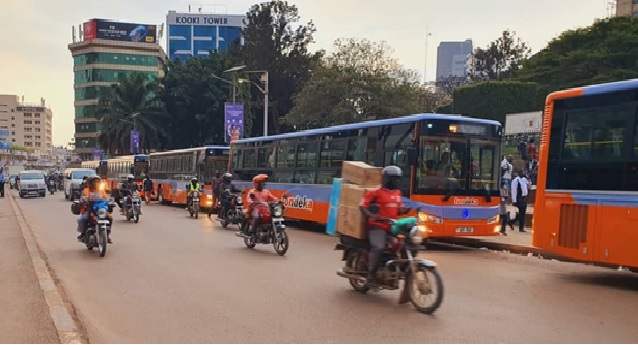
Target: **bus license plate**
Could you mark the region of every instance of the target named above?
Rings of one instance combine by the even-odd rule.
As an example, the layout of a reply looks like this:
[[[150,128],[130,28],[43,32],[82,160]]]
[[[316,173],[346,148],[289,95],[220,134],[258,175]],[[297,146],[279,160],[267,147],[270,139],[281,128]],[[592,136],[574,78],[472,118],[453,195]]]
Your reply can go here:
[[[473,231],[473,227],[457,227],[456,230],[457,233],[472,233]]]

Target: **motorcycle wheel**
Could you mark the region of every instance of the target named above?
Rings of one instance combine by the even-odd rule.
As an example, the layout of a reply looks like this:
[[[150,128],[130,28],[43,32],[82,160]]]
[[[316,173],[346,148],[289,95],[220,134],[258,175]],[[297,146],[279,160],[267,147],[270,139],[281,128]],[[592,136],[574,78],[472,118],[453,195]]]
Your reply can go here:
[[[198,219],[198,215],[199,211],[200,210],[196,209],[194,214],[194,218],[197,219]]]
[[[105,231],[100,231],[98,235],[98,245],[99,253],[100,257],[104,257],[106,253],[107,247],[107,236]]]
[[[246,238],[245,236],[244,241],[244,242],[247,248],[251,249],[255,248],[256,244],[254,238],[255,237],[250,237]]]
[[[277,253],[278,254],[282,256],[286,254],[286,253],[289,248],[289,238],[286,231],[279,231],[275,230],[273,233],[273,247],[274,249]]]
[[[425,279],[426,277],[429,282],[429,289],[434,290],[429,293],[422,291],[426,286],[420,287],[419,284],[423,278],[419,279],[413,275],[410,275],[406,281],[411,303],[417,311],[426,314],[432,314],[439,308],[442,303],[444,293],[442,279],[437,269],[435,268],[430,268],[420,265],[416,274],[419,275],[423,274]],[[425,302],[420,298],[425,297],[430,297],[431,295],[435,295],[431,303]]]
[[[139,221],[139,213],[137,212],[135,213],[134,214],[134,223],[138,223]]]
[[[352,251],[348,256],[346,262],[346,266],[350,269],[354,271],[361,272],[367,272],[368,270],[367,254],[359,251]],[[349,279],[349,282],[355,291],[365,294],[369,291],[370,287],[365,283],[360,280],[354,279]]]

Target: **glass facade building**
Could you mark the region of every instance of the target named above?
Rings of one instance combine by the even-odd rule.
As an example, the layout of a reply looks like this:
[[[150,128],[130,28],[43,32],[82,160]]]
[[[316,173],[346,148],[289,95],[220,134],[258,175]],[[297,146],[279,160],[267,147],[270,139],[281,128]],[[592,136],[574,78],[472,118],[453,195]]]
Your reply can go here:
[[[69,44],[69,50],[71,51],[74,63],[73,71],[74,75],[75,113],[75,138],[76,152],[83,161],[93,159],[93,150],[99,147],[98,138],[101,128],[97,119],[98,103],[101,98],[109,95],[112,85],[118,82],[120,76],[129,76],[134,73],[141,73],[147,75],[150,80],[162,77],[165,58],[164,52],[158,43],[132,42],[123,42],[115,40],[99,39],[91,39]]]

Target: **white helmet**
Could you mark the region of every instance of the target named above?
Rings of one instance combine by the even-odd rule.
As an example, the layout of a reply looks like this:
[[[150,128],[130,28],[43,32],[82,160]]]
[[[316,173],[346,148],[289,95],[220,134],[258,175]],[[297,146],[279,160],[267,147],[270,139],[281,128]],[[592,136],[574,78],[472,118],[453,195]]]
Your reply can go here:
[[[129,174],[127,177],[127,179],[134,179],[134,175],[133,174]]]

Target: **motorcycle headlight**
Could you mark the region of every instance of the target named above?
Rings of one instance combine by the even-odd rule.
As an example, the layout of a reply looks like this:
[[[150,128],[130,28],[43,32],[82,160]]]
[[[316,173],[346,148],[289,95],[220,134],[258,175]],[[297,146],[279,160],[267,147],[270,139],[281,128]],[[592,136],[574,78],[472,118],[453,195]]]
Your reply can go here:
[[[281,217],[283,212],[283,208],[279,205],[278,205],[274,207],[273,212],[273,216],[276,217]]]
[[[410,232],[410,238],[413,244],[419,244],[423,243],[424,237],[424,231],[418,226],[414,226]]]
[[[107,218],[108,214],[108,211],[106,209],[100,208],[97,213],[98,217],[98,218],[103,219]]]
[[[443,219],[440,217],[432,215],[422,212],[421,211],[418,215],[418,217],[419,221],[424,222],[428,222],[436,224],[441,224],[443,223]]]
[[[194,192],[193,195],[195,197],[199,197],[199,192]]]

